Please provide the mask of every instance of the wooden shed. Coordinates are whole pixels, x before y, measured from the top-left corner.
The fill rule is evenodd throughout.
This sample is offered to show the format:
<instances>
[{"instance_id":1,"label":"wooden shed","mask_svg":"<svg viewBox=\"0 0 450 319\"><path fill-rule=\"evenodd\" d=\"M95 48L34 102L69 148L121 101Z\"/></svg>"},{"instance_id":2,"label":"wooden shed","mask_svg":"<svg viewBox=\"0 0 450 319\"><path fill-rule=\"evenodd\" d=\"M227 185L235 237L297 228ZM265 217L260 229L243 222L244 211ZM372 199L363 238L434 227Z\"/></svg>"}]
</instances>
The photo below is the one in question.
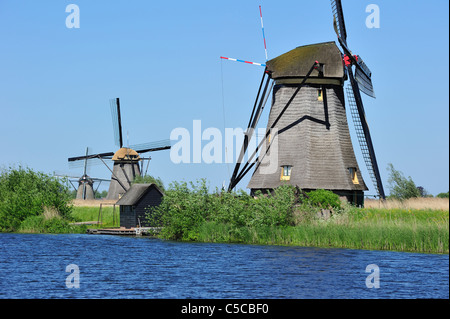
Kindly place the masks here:
<instances>
[{"instance_id":1,"label":"wooden shed","mask_svg":"<svg viewBox=\"0 0 450 319\"><path fill-rule=\"evenodd\" d=\"M125 228L144 227L153 226L147 224L146 217L148 207L155 206L159 206L162 201L164 194L155 184L133 184L125 194L115 204L120 206L120 226Z\"/></svg>"}]
</instances>

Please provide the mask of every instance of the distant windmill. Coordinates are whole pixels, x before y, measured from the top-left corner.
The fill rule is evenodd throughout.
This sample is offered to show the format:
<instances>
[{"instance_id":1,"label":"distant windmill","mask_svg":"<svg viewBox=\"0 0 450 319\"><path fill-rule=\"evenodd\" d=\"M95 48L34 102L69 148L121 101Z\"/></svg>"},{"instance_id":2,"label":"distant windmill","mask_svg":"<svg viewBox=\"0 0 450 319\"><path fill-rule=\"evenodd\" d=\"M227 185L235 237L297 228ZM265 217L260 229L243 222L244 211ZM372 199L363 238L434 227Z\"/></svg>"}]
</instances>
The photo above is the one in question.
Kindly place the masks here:
<instances>
[{"instance_id":1,"label":"distant windmill","mask_svg":"<svg viewBox=\"0 0 450 319\"><path fill-rule=\"evenodd\" d=\"M289 184L297 186L304 190L327 189L347 198L350 202L360 205L363 203L364 193L367 189L357 164L348 128L344 98L344 82L350 78L350 85L347 89L347 96L365 161L379 197L385 198L382 184L361 98L360 91L374 98L370 71L360 57L352 54L347 46L345 24L340 0L332 0L334 27L344 54L339 49L334 42L321 43L298 47L267 62L245 136L242 148L230 181L229 190L233 189L254 166L254 171L248 186L253 193L259 190L270 191L284 184ZM265 137L246 163L241 163L272 88L273 96ZM268 155L277 145L275 156L276 168L270 171L266 170Z\"/></svg>"},{"instance_id":2,"label":"distant windmill","mask_svg":"<svg viewBox=\"0 0 450 319\"><path fill-rule=\"evenodd\" d=\"M84 172L82 177L78 180L79 185L78 187L76 199L90 200L95 198L94 194L93 185L94 181L88 176L86 172L87 170L87 161L88 163L87 157L84 162ZM86 158L88 155L88 147L86 150Z\"/></svg>"},{"instance_id":3,"label":"distant windmill","mask_svg":"<svg viewBox=\"0 0 450 319\"><path fill-rule=\"evenodd\" d=\"M88 162L89 148L86 148L86 157L84 163L84 168L83 175L82 177L78 179L78 187L77 192L76 199L80 199L87 200L95 199L95 194L93 184L94 186L94 182L98 182L100 183L97 187L97 190L100 185L102 181L108 181L109 183L109 180L97 178L91 178L91 177L87 175Z\"/></svg>"},{"instance_id":4,"label":"distant windmill","mask_svg":"<svg viewBox=\"0 0 450 319\"><path fill-rule=\"evenodd\" d=\"M112 116L115 142L119 149L118 151L74 157L68 159L69 162L99 158L111 172L111 181L108 193L107 199L117 199L129 189L135 177L141 175L141 170L138 164L141 162L143 168L143 160L150 160L150 157L146 158L140 157L140 154L162 150L170 149L170 140L165 140L142 144L129 147L123 147L123 139L119 98L110 100L111 112ZM105 159L113 161L113 170L106 164Z\"/></svg>"},{"instance_id":5,"label":"distant windmill","mask_svg":"<svg viewBox=\"0 0 450 319\"><path fill-rule=\"evenodd\" d=\"M64 178L68 179L67 180L76 192L76 199L85 200L95 199L95 194L99 187L102 182L109 182L110 180L98 178L93 178L88 175L87 172L89 165L93 162L89 158L89 148L86 148L86 154L85 159L83 165L83 175L80 177L66 175L62 174L58 174L54 173L54 176ZM94 182L99 182L95 191L94 189ZM78 187L75 187L74 183L78 183Z\"/></svg>"}]
</instances>

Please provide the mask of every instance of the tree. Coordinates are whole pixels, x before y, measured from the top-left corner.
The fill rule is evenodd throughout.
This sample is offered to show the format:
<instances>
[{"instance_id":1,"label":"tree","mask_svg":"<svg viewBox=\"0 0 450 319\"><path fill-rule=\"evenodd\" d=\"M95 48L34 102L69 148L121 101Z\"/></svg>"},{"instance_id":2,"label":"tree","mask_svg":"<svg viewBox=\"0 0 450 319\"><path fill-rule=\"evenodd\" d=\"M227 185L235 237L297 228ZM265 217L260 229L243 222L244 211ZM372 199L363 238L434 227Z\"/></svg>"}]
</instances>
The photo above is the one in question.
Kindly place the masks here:
<instances>
[{"instance_id":1,"label":"tree","mask_svg":"<svg viewBox=\"0 0 450 319\"><path fill-rule=\"evenodd\" d=\"M416 186L410 175L407 179L403 174L403 173L395 169L392 163L389 163L387 169L390 174L388 181L388 185L390 190L390 197L400 199L405 199L417 197L421 197L420 190Z\"/></svg>"},{"instance_id":2,"label":"tree","mask_svg":"<svg viewBox=\"0 0 450 319\"><path fill-rule=\"evenodd\" d=\"M108 191L104 190L101 192L97 191L95 194L95 198L97 199L106 198L108 194Z\"/></svg>"},{"instance_id":3,"label":"tree","mask_svg":"<svg viewBox=\"0 0 450 319\"><path fill-rule=\"evenodd\" d=\"M428 192L424 187L420 186L417 187L417 188L420 194L420 197L433 197L433 195Z\"/></svg>"},{"instance_id":4,"label":"tree","mask_svg":"<svg viewBox=\"0 0 450 319\"><path fill-rule=\"evenodd\" d=\"M133 182L133 184L150 184L152 183L156 185L160 190L164 192L165 190L165 188L162 180L158 177L154 177L149 175L144 175L146 176L136 176L136 177Z\"/></svg>"},{"instance_id":5,"label":"tree","mask_svg":"<svg viewBox=\"0 0 450 319\"><path fill-rule=\"evenodd\" d=\"M443 192L438 194L436 197L441 198L449 198L449 191L445 193Z\"/></svg>"}]
</instances>

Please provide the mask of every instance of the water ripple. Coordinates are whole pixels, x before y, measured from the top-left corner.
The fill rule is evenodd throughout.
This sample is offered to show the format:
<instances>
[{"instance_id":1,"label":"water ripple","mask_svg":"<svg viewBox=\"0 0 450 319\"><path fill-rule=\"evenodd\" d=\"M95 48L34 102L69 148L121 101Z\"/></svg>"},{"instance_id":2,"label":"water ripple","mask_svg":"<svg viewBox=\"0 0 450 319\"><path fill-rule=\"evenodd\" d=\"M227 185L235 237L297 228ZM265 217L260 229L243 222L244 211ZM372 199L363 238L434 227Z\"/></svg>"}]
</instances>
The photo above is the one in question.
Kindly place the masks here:
<instances>
[{"instance_id":1,"label":"water ripple","mask_svg":"<svg viewBox=\"0 0 450 319\"><path fill-rule=\"evenodd\" d=\"M0 234L0 298L199 298L234 298L238 299L275 298L449 298L449 255L434 255L379 251L375 251L224 244L179 243L145 238L86 235L46 235ZM368 264L377 264L380 270L380 289L368 289L364 283L368 274L365 270ZM80 289L67 289L65 282L68 275L65 270L68 264L77 264L80 271Z\"/></svg>"}]
</instances>

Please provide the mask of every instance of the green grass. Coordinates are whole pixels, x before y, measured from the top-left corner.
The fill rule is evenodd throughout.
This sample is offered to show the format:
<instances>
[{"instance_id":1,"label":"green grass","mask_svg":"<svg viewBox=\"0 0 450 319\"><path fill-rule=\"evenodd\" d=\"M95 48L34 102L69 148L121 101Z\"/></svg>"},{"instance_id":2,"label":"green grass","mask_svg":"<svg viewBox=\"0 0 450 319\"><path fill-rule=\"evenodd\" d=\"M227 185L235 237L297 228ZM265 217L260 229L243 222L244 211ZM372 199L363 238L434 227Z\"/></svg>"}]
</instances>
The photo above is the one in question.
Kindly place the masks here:
<instances>
[{"instance_id":1,"label":"green grass","mask_svg":"<svg viewBox=\"0 0 450 319\"><path fill-rule=\"evenodd\" d=\"M380 209L374 208L362 209L351 207L345 207L342 212L335 214L328 220L318 219L314 217L299 219L295 226L275 227L237 227L230 224L209 221L203 223L196 228L196 232L190 238L195 241L204 242L236 243L325 247L379 250L386 250L431 253L449 253L449 211L432 210ZM74 207L72 215L77 221L98 221L99 207ZM118 227L119 212L117 206L115 211L116 225L113 224L113 208L107 206L102 208L103 224L88 226L92 228Z\"/></svg>"},{"instance_id":2,"label":"green grass","mask_svg":"<svg viewBox=\"0 0 450 319\"><path fill-rule=\"evenodd\" d=\"M86 222L91 221L96 223L99 219L99 207L80 207L74 206L71 215L71 220L64 219L59 216L45 216L45 214L37 216L31 216L24 220L19 227L18 232L23 233L85 233L87 228L100 228L119 227L119 208L116 206L115 215L115 222L113 216L113 207L108 206L102 207L101 224L89 225L72 225L73 222Z\"/></svg>"},{"instance_id":3,"label":"green grass","mask_svg":"<svg viewBox=\"0 0 450 319\"><path fill-rule=\"evenodd\" d=\"M82 233L86 233L86 226L82 225L72 225L65 219L60 218L56 217L47 219L43 214L38 216L31 216L25 219L21 224L17 231L18 233L55 234Z\"/></svg>"},{"instance_id":4,"label":"green grass","mask_svg":"<svg viewBox=\"0 0 450 319\"><path fill-rule=\"evenodd\" d=\"M449 253L449 211L416 210L352 209L340 214L335 214L330 220L311 219L293 226L283 227L233 227L232 225L207 222L201 225L198 230L197 240L205 242L232 242L254 244L307 246L360 249L406 251L411 252L434 253Z\"/></svg>"},{"instance_id":5,"label":"green grass","mask_svg":"<svg viewBox=\"0 0 450 319\"><path fill-rule=\"evenodd\" d=\"M76 222L82 222L95 221L95 222L99 221L99 207L90 207L81 206L77 207L73 207L72 216ZM102 224L96 225L89 225L88 228L96 228L119 227L119 207L115 207L115 218L113 218L113 206L103 206L102 209L101 220Z\"/></svg>"}]
</instances>

